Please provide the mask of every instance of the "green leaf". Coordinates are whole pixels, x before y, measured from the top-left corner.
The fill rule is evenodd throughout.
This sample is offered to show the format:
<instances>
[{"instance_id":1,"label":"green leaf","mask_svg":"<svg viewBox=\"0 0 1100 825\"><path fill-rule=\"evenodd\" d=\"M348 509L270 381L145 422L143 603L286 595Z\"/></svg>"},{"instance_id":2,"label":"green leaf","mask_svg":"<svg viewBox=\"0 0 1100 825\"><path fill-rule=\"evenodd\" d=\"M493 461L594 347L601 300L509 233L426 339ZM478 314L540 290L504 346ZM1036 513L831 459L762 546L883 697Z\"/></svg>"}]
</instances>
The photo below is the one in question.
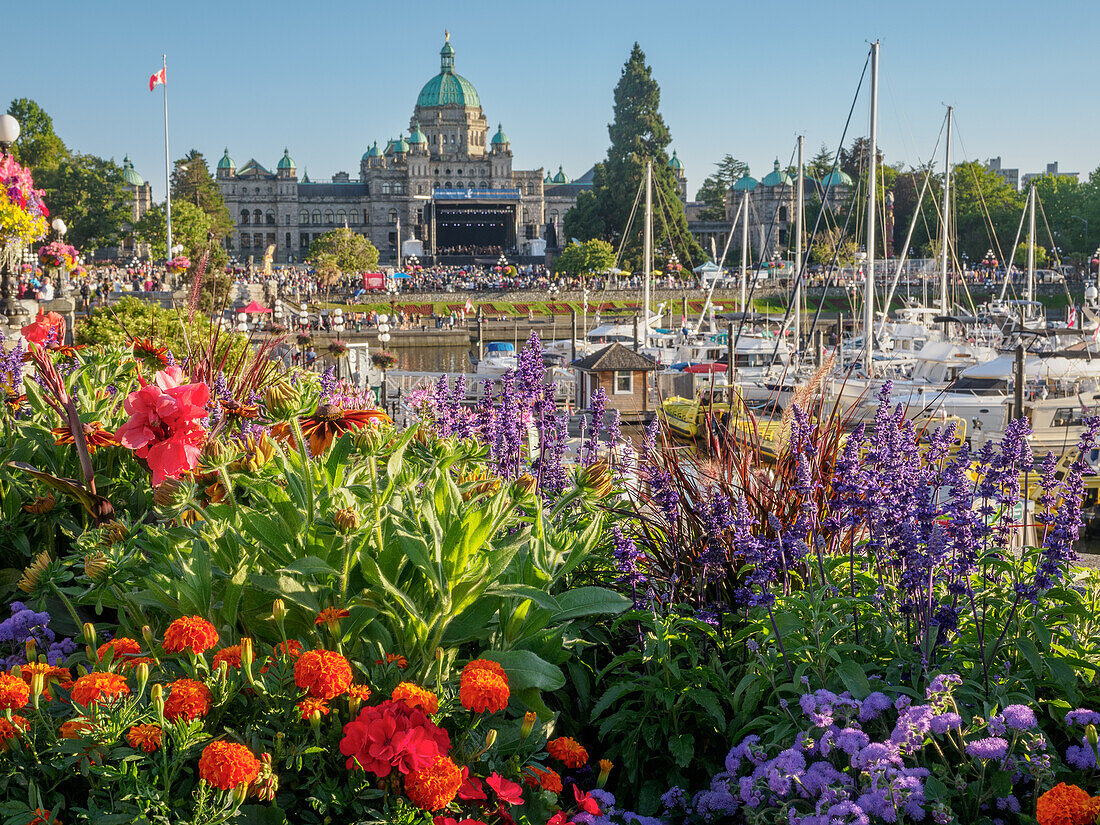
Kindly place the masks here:
<instances>
[{"instance_id":1,"label":"green leaf","mask_svg":"<svg viewBox=\"0 0 1100 825\"><path fill-rule=\"evenodd\" d=\"M564 686L565 678L560 668L547 662L530 651L516 650L512 651L487 651L482 653L481 657L498 662L504 669L509 679L509 683L513 690L521 690L532 687L550 691L557 690Z\"/></svg>"},{"instance_id":2,"label":"green leaf","mask_svg":"<svg viewBox=\"0 0 1100 825\"><path fill-rule=\"evenodd\" d=\"M673 736L669 741L669 749L678 766L685 768L689 765L694 755L695 748L694 737L690 734L684 734Z\"/></svg>"},{"instance_id":3,"label":"green leaf","mask_svg":"<svg viewBox=\"0 0 1100 825\"><path fill-rule=\"evenodd\" d=\"M294 573L307 576L319 575L339 575L337 570L333 568L325 561L317 557L312 556L308 556L296 560L289 564L279 572L285 572Z\"/></svg>"},{"instance_id":4,"label":"green leaf","mask_svg":"<svg viewBox=\"0 0 1100 825\"><path fill-rule=\"evenodd\" d=\"M487 589L487 594L505 597L525 599L533 602L540 607L557 613L560 609L559 601L541 589L527 585L515 583L516 584L499 584Z\"/></svg>"},{"instance_id":5,"label":"green leaf","mask_svg":"<svg viewBox=\"0 0 1100 825\"><path fill-rule=\"evenodd\" d=\"M1042 661L1042 657L1036 645L1032 639L1020 636L1016 640L1016 645L1021 653L1027 661L1036 677L1041 677L1043 670Z\"/></svg>"},{"instance_id":6,"label":"green leaf","mask_svg":"<svg viewBox=\"0 0 1100 825\"><path fill-rule=\"evenodd\" d=\"M618 614L627 610L631 605L631 600L624 596L602 587L578 587L561 594L556 598L561 609L551 617L551 621L557 623L584 616L602 614Z\"/></svg>"},{"instance_id":7,"label":"green leaf","mask_svg":"<svg viewBox=\"0 0 1100 825\"><path fill-rule=\"evenodd\" d=\"M871 692L869 681L861 666L857 662L849 660L840 664L835 671L838 677L855 699L860 700L865 698Z\"/></svg>"}]
</instances>

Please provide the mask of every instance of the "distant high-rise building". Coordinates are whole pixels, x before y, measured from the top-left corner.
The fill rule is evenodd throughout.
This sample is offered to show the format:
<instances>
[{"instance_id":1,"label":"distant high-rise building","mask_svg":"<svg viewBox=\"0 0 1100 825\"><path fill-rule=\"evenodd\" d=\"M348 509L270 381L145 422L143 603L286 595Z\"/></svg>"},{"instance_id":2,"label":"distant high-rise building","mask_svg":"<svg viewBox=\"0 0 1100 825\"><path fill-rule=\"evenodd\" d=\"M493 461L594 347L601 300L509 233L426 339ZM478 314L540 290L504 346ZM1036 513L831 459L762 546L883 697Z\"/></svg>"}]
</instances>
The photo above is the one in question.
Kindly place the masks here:
<instances>
[{"instance_id":1,"label":"distant high-rise building","mask_svg":"<svg viewBox=\"0 0 1100 825\"><path fill-rule=\"evenodd\" d=\"M1019 189L1019 168L1007 168L1002 165L1002 158L999 156L986 161L986 170L997 174L1010 186L1015 190Z\"/></svg>"},{"instance_id":2,"label":"distant high-rise building","mask_svg":"<svg viewBox=\"0 0 1100 825\"><path fill-rule=\"evenodd\" d=\"M1025 174L1022 179L1022 184L1025 188L1034 180L1043 176L1060 177L1070 177L1078 181L1081 173L1075 172L1063 172L1059 171L1059 162L1047 163L1044 172L1037 172Z\"/></svg>"}]
</instances>

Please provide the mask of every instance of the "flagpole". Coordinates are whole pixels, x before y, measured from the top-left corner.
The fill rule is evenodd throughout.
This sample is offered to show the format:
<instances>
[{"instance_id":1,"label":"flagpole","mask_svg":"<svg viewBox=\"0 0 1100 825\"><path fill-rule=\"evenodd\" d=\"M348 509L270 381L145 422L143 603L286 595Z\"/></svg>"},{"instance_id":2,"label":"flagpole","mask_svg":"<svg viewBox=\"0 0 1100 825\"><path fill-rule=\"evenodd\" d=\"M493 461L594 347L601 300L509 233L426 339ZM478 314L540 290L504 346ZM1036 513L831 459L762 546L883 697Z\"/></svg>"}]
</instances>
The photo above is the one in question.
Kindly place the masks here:
<instances>
[{"instance_id":1,"label":"flagpole","mask_svg":"<svg viewBox=\"0 0 1100 825\"><path fill-rule=\"evenodd\" d=\"M166 55L162 55L162 71L165 79L163 83L164 107L165 151L166 208L167 243L166 252L166 259L172 259L172 231L171 210L170 177L169 143L168 134L168 115L166 69Z\"/></svg>"}]
</instances>

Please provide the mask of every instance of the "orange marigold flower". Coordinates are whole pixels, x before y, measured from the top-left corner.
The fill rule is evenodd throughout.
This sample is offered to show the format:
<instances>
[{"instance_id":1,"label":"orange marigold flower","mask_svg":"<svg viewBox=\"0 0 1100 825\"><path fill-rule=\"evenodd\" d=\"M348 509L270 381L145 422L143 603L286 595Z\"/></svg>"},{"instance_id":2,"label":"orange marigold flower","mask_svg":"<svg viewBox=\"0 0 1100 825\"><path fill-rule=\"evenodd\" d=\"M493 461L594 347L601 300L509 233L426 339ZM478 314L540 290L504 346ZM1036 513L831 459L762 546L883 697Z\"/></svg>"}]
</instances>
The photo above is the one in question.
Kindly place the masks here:
<instances>
[{"instance_id":1,"label":"orange marigold flower","mask_svg":"<svg viewBox=\"0 0 1100 825\"><path fill-rule=\"evenodd\" d=\"M163 647L166 652L176 653L188 650L198 655L212 647L218 642L218 634L214 626L206 620L198 616L192 616L179 618L171 623L164 635Z\"/></svg>"},{"instance_id":2,"label":"orange marigold flower","mask_svg":"<svg viewBox=\"0 0 1100 825\"><path fill-rule=\"evenodd\" d=\"M26 730L28 723L24 717L17 715L13 715L10 721L0 715L0 752L8 752L11 740L16 739Z\"/></svg>"},{"instance_id":3,"label":"orange marigold flower","mask_svg":"<svg viewBox=\"0 0 1100 825\"><path fill-rule=\"evenodd\" d=\"M589 756L585 748L573 739L569 737L561 737L547 742L547 750L550 756L561 762L569 768L574 769L580 768L588 762Z\"/></svg>"},{"instance_id":4,"label":"orange marigold flower","mask_svg":"<svg viewBox=\"0 0 1100 825\"><path fill-rule=\"evenodd\" d=\"M387 653L384 660L383 659L375 660L374 664L379 665L387 665L396 663L398 668L405 669L408 667L408 662L405 656L397 654Z\"/></svg>"},{"instance_id":5,"label":"orange marigold flower","mask_svg":"<svg viewBox=\"0 0 1100 825\"><path fill-rule=\"evenodd\" d=\"M348 688L348 693L351 698L358 699L361 701L367 701L371 695L371 691L370 687L363 685L353 685Z\"/></svg>"},{"instance_id":6,"label":"orange marigold flower","mask_svg":"<svg viewBox=\"0 0 1100 825\"><path fill-rule=\"evenodd\" d=\"M224 648L213 655L212 671L217 671L223 661L229 668L236 669L241 669L241 645L237 644Z\"/></svg>"},{"instance_id":7,"label":"orange marigold flower","mask_svg":"<svg viewBox=\"0 0 1100 825\"><path fill-rule=\"evenodd\" d=\"M27 825L62 825L61 819L53 816L50 810L37 807L31 812L34 815Z\"/></svg>"},{"instance_id":8,"label":"orange marigold flower","mask_svg":"<svg viewBox=\"0 0 1100 825\"><path fill-rule=\"evenodd\" d=\"M453 801L462 782L462 772L450 758L443 756L436 756L432 763L423 770L410 772L405 779L406 796L417 806L426 810L438 810L445 807Z\"/></svg>"},{"instance_id":9,"label":"orange marigold flower","mask_svg":"<svg viewBox=\"0 0 1100 825\"><path fill-rule=\"evenodd\" d=\"M401 682L394 689L391 695L394 700L403 702L411 708L420 708L426 713L430 715L438 713L438 699L431 691L409 682Z\"/></svg>"},{"instance_id":10,"label":"orange marigold flower","mask_svg":"<svg viewBox=\"0 0 1100 825\"><path fill-rule=\"evenodd\" d=\"M1036 815L1039 825L1091 825L1096 820L1091 796L1078 786L1060 783L1039 797L1037 802Z\"/></svg>"},{"instance_id":11,"label":"orange marigold flower","mask_svg":"<svg viewBox=\"0 0 1100 825\"><path fill-rule=\"evenodd\" d=\"M7 709L16 710L25 707L30 699L30 686L24 679L9 673L2 673L0 677L0 709Z\"/></svg>"},{"instance_id":12,"label":"orange marigold flower","mask_svg":"<svg viewBox=\"0 0 1100 825\"><path fill-rule=\"evenodd\" d=\"M58 681L60 687L67 689L71 689L73 682L69 668L55 666L51 670L48 679Z\"/></svg>"},{"instance_id":13,"label":"orange marigold flower","mask_svg":"<svg viewBox=\"0 0 1100 825\"><path fill-rule=\"evenodd\" d=\"M295 639L291 639L286 642L277 644L274 649L277 657L296 659L303 653L303 645Z\"/></svg>"},{"instance_id":14,"label":"orange marigold flower","mask_svg":"<svg viewBox=\"0 0 1100 825\"><path fill-rule=\"evenodd\" d=\"M81 718L64 721L60 727L60 734L62 739L75 739L80 738L86 733L94 728L88 720Z\"/></svg>"},{"instance_id":15,"label":"orange marigold flower","mask_svg":"<svg viewBox=\"0 0 1100 825\"><path fill-rule=\"evenodd\" d=\"M209 712L212 702L212 693L206 685L193 679L183 678L169 684L170 693L165 703L164 712L165 717L172 721L179 719L189 722L203 717Z\"/></svg>"},{"instance_id":16,"label":"orange marigold flower","mask_svg":"<svg viewBox=\"0 0 1100 825\"><path fill-rule=\"evenodd\" d=\"M110 650L113 654L112 661L117 662L124 661L139 655L141 651L141 644L132 638L124 637L118 637L105 643L98 648L96 657L102 660Z\"/></svg>"},{"instance_id":17,"label":"orange marigold flower","mask_svg":"<svg viewBox=\"0 0 1100 825\"><path fill-rule=\"evenodd\" d=\"M200 757L198 766L200 778L215 788L228 791L242 784L248 784L254 781L259 774L261 763L245 745L218 740L211 743L205 747Z\"/></svg>"},{"instance_id":18,"label":"orange marigold flower","mask_svg":"<svg viewBox=\"0 0 1100 825\"><path fill-rule=\"evenodd\" d=\"M341 619L350 617L350 611L341 608L331 607L322 610L315 619L315 625L320 625L330 623L334 623Z\"/></svg>"},{"instance_id":19,"label":"orange marigold flower","mask_svg":"<svg viewBox=\"0 0 1100 825\"><path fill-rule=\"evenodd\" d=\"M463 706L477 713L495 713L507 707L510 694L508 678L499 664L488 660L476 660L466 665L462 671L460 683L460 699ZM496 666L489 668L488 664Z\"/></svg>"},{"instance_id":20,"label":"orange marigold flower","mask_svg":"<svg viewBox=\"0 0 1100 825\"><path fill-rule=\"evenodd\" d=\"M302 721L309 721L315 712L323 715L327 715L331 712L326 700L312 697L308 697L298 702L297 707L301 714Z\"/></svg>"},{"instance_id":21,"label":"orange marigold flower","mask_svg":"<svg viewBox=\"0 0 1100 825\"><path fill-rule=\"evenodd\" d=\"M131 727L125 737L132 748L150 753L155 751L162 745L163 733L161 727L155 724L139 724Z\"/></svg>"},{"instance_id":22,"label":"orange marigold flower","mask_svg":"<svg viewBox=\"0 0 1100 825\"><path fill-rule=\"evenodd\" d=\"M544 769L536 765L531 765L526 768L528 774L524 776L525 783L532 787L537 787L555 793L561 793L563 789L562 781L560 775L551 769Z\"/></svg>"},{"instance_id":23,"label":"orange marigold flower","mask_svg":"<svg viewBox=\"0 0 1100 825\"><path fill-rule=\"evenodd\" d=\"M156 660L153 657L139 656L137 657L129 658L122 662L122 668L125 670L131 670L136 668L142 664L146 664L151 667L156 664Z\"/></svg>"},{"instance_id":24,"label":"orange marigold flower","mask_svg":"<svg viewBox=\"0 0 1100 825\"><path fill-rule=\"evenodd\" d=\"M348 660L338 652L323 650L311 650L302 654L295 663L294 669L295 683L312 697L323 699L332 699L347 692L352 680L352 672Z\"/></svg>"},{"instance_id":25,"label":"orange marigold flower","mask_svg":"<svg viewBox=\"0 0 1100 825\"><path fill-rule=\"evenodd\" d=\"M129 694L130 689L124 676L114 673L107 673L93 672L78 678L72 686L71 697L74 702L84 706L88 706L100 702L108 702Z\"/></svg>"}]
</instances>

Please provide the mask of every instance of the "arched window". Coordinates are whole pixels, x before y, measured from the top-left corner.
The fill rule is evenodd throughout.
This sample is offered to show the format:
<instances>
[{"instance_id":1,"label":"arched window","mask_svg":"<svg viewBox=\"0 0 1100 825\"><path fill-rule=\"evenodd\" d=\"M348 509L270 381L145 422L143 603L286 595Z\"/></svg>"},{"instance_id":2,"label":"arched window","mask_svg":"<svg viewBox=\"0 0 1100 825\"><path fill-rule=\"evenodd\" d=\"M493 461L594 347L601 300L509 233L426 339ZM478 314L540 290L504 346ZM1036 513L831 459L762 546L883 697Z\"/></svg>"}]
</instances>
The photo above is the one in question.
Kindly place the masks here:
<instances>
[{"instance_id":1,"label":"arched window","mask_svg":"<svg viewBox=\"0 0 1100 825\"><path fill-rule=\"evenodd\" d=\"M300 211L299 220L300 224L307 225L309 224L309 215L308 211L304 209Z\"/></svg>"},{"instance_id":2,"label":"arched window","mask_svg":"<svg viewBox=\"0 0 1100 825\"><path fill-rule=\"evenodd\" d=\"M558 221L558 216L559 214L557 209L551 209L550 212L550 221L556 225Z\"/></svg>"},{"instance_id":3,"label":"arched window","mask_svg":"<svg viewBox=\"0 0 1100 825\"><path fill-rule=\"evenodd\" d=\"M382 194L387 195L391 193L391 184L388 182L382 182Z\"/></svg>"},{"instance_id":4,"label":"arched window","mask_svg":"<svg viewBox=\"0 0 1100 825\"><path fill-rule=\"evenodd\" d=\"M322 220L321 212L318 210L313 210L312 215L312 223L317 225L321 224Z\"/></svg>"},{"instance_id":5,"label":"arched window","mask_svg":"<svg viewBox=\"0 0 1100 825\"><path fill-rule=\"evenodd\" d=\"M357 210L353 209L348 212L348 221L349 225L354 225L358 223L358 214Z\"/></svg>"},{"instance_id":6,"label":"arched window","mask_svg":"<svg viewBox=\"0 0 1100 825\"><path fill-rule=\"evenodd\" d=\"M276 225L276 220L275 215L273 211L269 209L266 212L265 218L268 225Z\"/></svg>"},{"instance_id":7,"label":"arched window","mask_svg":"<svg viewBox=\"0 0 1100 825\"><path fill-rule=\"evenodd\" d=\"M239 224L246 225L250 223L249 219L250 217L248 209L242 209L240 215L240 219Z\"/></svg>"},{"instance_id":8,"label":"arched window","mask_svg":"<svg viewBox=\"0 0 1100 825\"><path fill-rule=\"evenodd\" d=\"M781 206L779 209L779 215L778 220L781 222L786 222L788 219L788 211L786 206Z\"/></svg>"},{"instance_id":9,"label":"arched window","mask_svg":"<svg viewBox=\"0 0 1100 825\"><path fill-rule=\"evenodd\" d=\"M444 184L444 188L449 189L453 188L452 187L452 182L447 180Z\"/></svg>"},{"instance_id":10,"label":"arched window","mask_svg":"<svg viewBox=\"0 0 1100 825\"><path fill-rule=\"evenodd\" d=\"M333 210L330 209L325 211L324 220L325 224L330 225L334 222L334 215Z\"/></svg>"},{"instance_id":11,"label":"arched window","mask_svg":"<svg viewBox=\"0 0 1100 825\"><path fill-rule=\"evenodd\" d=\"M462 176L463 173L461 169L459 169L456 171L456 175L458 176Z\"/></svg>"},{"instance_id":12,"label":"arched window","mask_svg":"<svg viewBox=\"0 0 1100 825\"><path fill-rule=\"evenodd\" d=\"M483 180L479 182L479 188L484 190L488 188L488 183Z\"/></svg>"},{"instance_id":13,"label":"arched window","mask_svg":"<svg viewBox=\"0 0 1100 825\"><path fill-rule=\"evenodd\" d=\"M370 222L370 215L368 210L364 210L363 216L364 220L363 219L364 224L369 224Z\"/></svg>"},{"instance_id":14,"label":"arched window","mask_svg":"<svg viewBox=\"0 0 1100 825\"><path fill-rule=\"evenodd\" d=\"M255 209L253 212L253 223L258 225L263 223L263 215L260 209Z\"/></svg>"},{"instance_id":15,"label":"arched window","mask_svg":"<svg viewBox=\"0 0 1100 825\"><path fill-rule=\"evenodd\" d=\"M391 209L389 212L389 223L394 226L397 222L398 216L397 210Z\"/></svg>"},{"instance_id":16,"label":"arched window","mask_svg":"<svg viewBox=\"0 0 1100 825\"><path fill-rule=\"evenodd\" d=\"M338 225L343 225L347 220L347 216L345 210L341 209L336 212L336 221Z\"/></svg>"}]
</instances>

